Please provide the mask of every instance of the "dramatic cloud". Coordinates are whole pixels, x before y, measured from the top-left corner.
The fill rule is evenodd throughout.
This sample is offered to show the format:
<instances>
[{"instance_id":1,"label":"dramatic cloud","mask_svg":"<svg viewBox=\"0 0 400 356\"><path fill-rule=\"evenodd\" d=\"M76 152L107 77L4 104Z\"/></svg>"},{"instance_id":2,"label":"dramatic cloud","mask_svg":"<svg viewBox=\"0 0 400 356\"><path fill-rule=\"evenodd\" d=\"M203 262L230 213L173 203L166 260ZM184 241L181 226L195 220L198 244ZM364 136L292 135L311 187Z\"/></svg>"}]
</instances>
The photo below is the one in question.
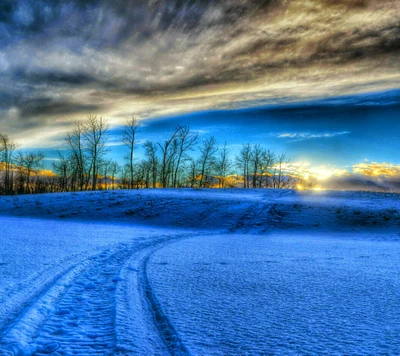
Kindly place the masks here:
<instances>
[{"instance_id":1,"label":"dramatic cloud","mask_svg":"<svg viewBox=\"0 0 400 356\"><path fill-rule=\"evenodd\" d=\"M215 108L238 107L270 102L290 101L307 98L394 88L398 85L400 77L398 55L400 48L400 25L398 19L400 4L397 0L180 0L133 1L79 0L64 1L58 0L3 0L0 6L0 125L6 130L12 130L26 136L34 127L51 126L55 135L58 129L66 130L67 124L90 113L105 115L117 125L124 116L135 113L140 117L148 117Z\"/></svg>"}]
</instances>

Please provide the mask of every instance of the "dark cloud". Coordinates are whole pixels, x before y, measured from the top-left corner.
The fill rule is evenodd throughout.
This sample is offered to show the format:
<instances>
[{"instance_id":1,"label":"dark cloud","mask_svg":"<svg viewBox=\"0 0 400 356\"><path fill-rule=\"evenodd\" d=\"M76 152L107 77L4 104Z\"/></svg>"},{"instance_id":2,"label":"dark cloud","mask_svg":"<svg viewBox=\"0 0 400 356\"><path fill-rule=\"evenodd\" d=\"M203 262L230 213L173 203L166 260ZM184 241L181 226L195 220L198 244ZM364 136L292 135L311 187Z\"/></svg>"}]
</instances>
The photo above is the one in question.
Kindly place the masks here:
<instances>
[{"instance_id":1,"label":"dark cloud","mask_svg":"<svg viewBox=\"0 0 400 356\"><path fill-rule=\"evenodd\" d=\"M370 57L382 56L382 54L396 53L400 51L400 23L394 23L382 29L372 31L368 29L364 30L357 29L352 32L340 32L332 34L312 46L317 47L308 60L317 61L327 60L331 62L335 62L340 64L344 61L355 60L365 57L372 58Z\"/></svg>"},{"instance_id":2,"label":"dark cloud","mask_svg":"<svg viewBox=\"0 0 400 356\"><path fill-rule=\"evenodd\" d=\"M12 94L7 92L1 92L0 90L0 109L6 109L12 106L14 98Z\"/></svg>"},{"instance_id":3,"label":"dark cloud","mask_svg":"<svg viewBox=\"0 0 400 356\"><path fill-rule=\"evenodd\" d=\"M352 9L356 8L357 9L361 8L365 8L373 2L374 1L368 0L320 0L327 5L332 6L343 6L347 8L348 9Z\"/></svg>"},{"instance_id":4,"label":"dark cloud","mask_svg":"<svg viewBox=\"0 0 400 356\"><path fill-rule=\"evenodd\" d=\"M88 113L92 112L97 113L102 109L102 105L88 104L78 104L71 101L63 100L65 101L57 101L53 99L49 98L40 98L25 104L20 107L20 116L21 120L28 119L26 118L57 117L63 115L84 113ZM42 123L38 122L38 126Z\"/></svg>"},{"instance_id":5,"label":"dark cloud","mask_svg":"<svg viewBox=\"0 0 400 356\"><path fill-rule=\"evenodd\" d=\"M12 15L14 11L15 6L15 2L12 0L3 0L1 4L0 2L0 22L10 22L12 18Z\"/></svg>"},{"instance_id":6,"label":"dark cloud","mask_svg":"<svg viewBox=\"0 0 400 356\"><path fill-rule=\"evenodd\" d=\"M50 27L57 27L60 34L67 36L74 36L78 34L87 40L93 40L92 45L99 45L96 41L101 36L100 31L109 25L109 17L114 17L120 24L117 33L113 33L113 41L102 41L102 46L116 45L133 36L137 39L147 39L159 31L163 31L173 28L193 32L197 27L219 25L230 25L250 15L268 10L271 6L279 4L281 0L249 0L245 1L233 0L227 1L219 0L215 1L207 0L173 0L169 1L159 0L154 1L140 0L132 2L121 0L112 1L102 0L85 1L81 0L74 0L67 2L59 0L43 0L39 1L27 0L5 0L0 6L0 21L8 25L2 31L17 35L36 35L48 32ZM219 12L218 20L202 21L210 9Z\"/></svg>"},{"instance_id":7,"label":"dark cloud","mask_svg":"<svg viewBox=\"0 0 400 356\"><path fill-rule=\"evenodd\" d=\"M193 35L193 41L186 41L188 47L179 49L184 51L201 44L198 38L203 31L217 26L221 32L250 16L259 15L273 7L280 4L280 0L215 1L205 0L144 1L140 0L133 2L118 0L112 2L103 0L91 1L75 0L67 2L59 0L20 0L16 1L5 1L0 8L0 20L4 24L0 27L1 47L7 48L7 52L15 48L16 53L9 53L6 57L11 68L2 76L11 76L10 80L24 86L22 93L12 93L17 97L9 103L17 102L20 95L30 98L29 92L39 85L42 87L47 85L50 91L52 86L92 86L94 89L134 95L138 94L145 95L162 92L168 93L209 84L223 83L247 78L229 67L225 72L215 67L213 75L208 75L202 70L198 73L185 73L183 78L162 83L156 80L149 81L142 77L133 78L131 72L126 75L115 73L115 64L101 63L102 50L113 49L113 56L124 60L124 65L130 64L132 56L138 61L151 55L151 61L156 62L166 54L175 56L179 55L174 48L174 41ZM78 69L71 63L72 69L65 68L65 63L59 63L59 68L49 68L48 61L52 53L45 54L58 49L65 53L80 57L84 62L88 57L86 52L94 50L94 63ZM242 31L240 24L225 37L220 36L210 48L226 45L236 35ZM162 69L163 63L148 63L141 61L138 66L146 65L155 66L156 71ZM34 69L33 63L39 52L43 57ZM103 67L112 65L109 75L104 73ZM18 57L19 64L14 64L14 57ZM140 46L147 46L145 54ZM160 35L166 38L155 41ZM125 43L126 49L119 49ZM173 74L173 70L165 73Z\"/></svg>"},{"instance_id":8,"label":"dark cloud","mask_svg":"<svg viewBox=\"0 0 400 356\"><path fill-rule=\"evenodd\" d=\"M14 72L14 76L24 80L28 82L39 84L59 85L84 86L94 83L100 83L95 77L85 73L71 73L59 71L49 71L38 73L28 73L21 71Z\"/></svg>"}]
</instances>

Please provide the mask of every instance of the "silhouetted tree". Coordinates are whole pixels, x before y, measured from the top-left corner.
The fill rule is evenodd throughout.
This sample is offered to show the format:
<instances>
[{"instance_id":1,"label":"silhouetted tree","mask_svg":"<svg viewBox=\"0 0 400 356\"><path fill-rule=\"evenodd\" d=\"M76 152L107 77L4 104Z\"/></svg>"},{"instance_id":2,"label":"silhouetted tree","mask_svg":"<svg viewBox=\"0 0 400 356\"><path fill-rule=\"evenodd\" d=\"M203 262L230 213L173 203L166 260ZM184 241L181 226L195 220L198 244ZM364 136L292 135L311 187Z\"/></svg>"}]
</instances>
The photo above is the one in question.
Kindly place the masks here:
<instances>
[{"instance_id":1,"label":"silhouetted tree","mask_svg":"<svg viewBox=\"0 0 400 356\"><path fill-rule=\"evenodd\" d=\"M275 163L274 164L274 168L272 177L273 187L278 189L289 188L293 187L297 179L296 171L293 167L289 167L289 160L286 159L286 154L287 153L283 152L278 155Z\"/></svg>"},{"instance_id":2,"label":"silhouetted tree","mask_svg":"<svg viewBox=\"0 0 400 356\"><path fill-rule=\"evenodd\" d=\"M126 164L122 167L115 161L109 160L106 155L108 151L107 142L109 126L106 120L90 115L85 121L76 123L73 131L67 134L66 141L68 150L58 152L58 157L52 164L53 172L43 171L44 154L40 152L28 153L16 152L17 145L5 134L0 134L0 193L11 194L15 192L24 193L31 193L96 189L120 188L179 187L177 186L202 187L214 186L217 178L220 189L229 186L237 186L242 178L244 188L292 188L299 182L304 186L307 182L301 180L304 175L296 165L290 164L284 152L278 155L259 144L244 144L235 159L236 166L240 173L234 172L234 165L226 141L223 147L217 149L215 137L204 138L198 146L198 135L190 131L190 125L177 126L167 140L154 143L148 140L144 144L144 157L134 165L134 156L140 124L134 117L126 121L122 142L130 149ZM199 150L192 158L189 154L197 145Z\"/></svg>"},{"instance_id":3,"label":"silhouetted tree","mask_svg":"<svg viewBox=\"0 0 400 356\"><path fill-rule=\"evenodd\" d=\"M197 181L198 172L197 161L191 158L190 159L188 165L188 171L189 169L188 176L188 181L189 187L193 188L196 185Z\"/></svg>"},{"instance_id":4,"label":"silhouetted tree","mask_svg":"<svg viewBox=\"0 0 400 356\"><path fill-rule=\"evenodd\" d=\"M230 158L229 159L230 151L227 147L227 143L225 142L223 147L219 149L218 153L219 153L215 163L216 171L219 181L219 186L220 188L224 188L227 175L230 174L230 170L233 164Z\"/></svg>"},{"instance_id":5,"label":"silhouetted tree","mask_svg":"<svg viewBox=\"0 0 400 356\"><path fill-rule=\"evenodd\" d=\"M160 164L161 165L160 169L161 169L160 175L161 182L161 186L164 188L168 186L169 181L170 177L173 172L173 168L175 155L178 151L178 136L180 131L180 127L177 127L170 137L162 143L157 143L161 150L162 156Z\"/></svg>"},{"instance_id":6,"label":"silhouetted tree","mask_svg":"<svg viewBox=\"0 0 400 356\"><path fill-rule=\"evenodd\" d=\"M190 124L185 126L178 126L177 131L178 129L177 140L176 139L177 144L176 161L174 166L175 170L174 170L172 186L176 188L178 181L178 176L179 170L181 166L182 161L185 157L186 152L192 150L194 145L198 138L198 134L192 133L190 131Z\"/></svg>"},{"instance_id":7,"label":"silhouetted tree","mask_svg":"<svg viewBox=\"0 0 400 356\"><path fill-rule=\"evenodd\" d=\"M100 189L104 189L107 190L108 188L108 178L111 170L111 166L112 162L113 161L104 159L100 161L100 167L99 172L101 173L103 181L103 183Z\"/></svg>"},{"instance_id":8,"label":"silhouetted tree","mask_svg":"<svg viewBox=\"0 0 400 356\"><path fill-rule=\"evenodd\" d=\"M211 177L211 173L213 165L214 165L215 155L218 150L216 146L216 140L214 136L210 137L210 138L203 140L200 146L200 151L201 155L199 159L199 169L200 167L199 176L199 187L204 187L205 185L209 185L209 178Z\"/></svg>"},{"instance_id":9,"label":"silhouetted tree","mask_svg":"<svg viewBox=\"0 0 400 356\"><path fill-rule=\"evenodd\" d=\"M260 144L254 144L256 145L252 145L250 152L250 160L249 165L251 165L252 169L251 173L252 179L252 186L253 188L257 188L259 179L258 179L260 174L260 170L262 162L263 149Z\"/></svg>"},{"instance_id":10,"label":"silhouetted tree","mask_svg":"<svg viewBox=\"0 0 400 356\"><path fill-rule=\"evenodd\" d=\"M122 142L127 146L129 150L127 158L128 159L129 179L130 188L133 188L134 184L134 154L136 142L136 135L139 130L141 123L134 116L129 119L125 120L124 130Z\"/></svg>"},{"instance_id":11,"label":"silhouetted tree","mask_svg":"<svg viewBox=\"0 0 400 356\"><path fill-rule=\"evenodd\" d=\"M84 137L83 133L84 129L82 124L83 123L79 122L75 124L75 128L72 133L67 133L66 141L71 150L71 153L69 157L70 164L73 168L73 174L74 188L76 179L78 182L79 190L84 190L85 186L85 179L89 174L86 172L87 168L87 163L88 159L86 154L85 147Z\"/></svg>"},{"instance_id":12,"label":"silhouetted tree","mask_svg":"<svg viewBox=\"0 0 400 356\"><path fill-rule=\"evenodd\" d=\"M35 174L37 180L39 171L43 169L43 160L45 156L42 152L38 152L28 153L18 152L15 160L20 180L20 188L21 192L28 193L34 193L32 178L32 175Z\"/></svg>"},{"instance_id":13,"label":"silhouetted tree","mask_svg":"<svg viewBox=\"0 0 400 356\"><path fill-rule=\"evenodd\" d=\"M264 149L261 156L261 162L259 170L259 188L264 187L270 187L272 184L272 175L270 172L275 162L276 158L275 154L272 151Z\"/></svg>"},{"instance_id":14,"label":"silhouetted tree","mask_svg":"<svg viewBox=\"0 0 400 356\"><path fill-rule=\"evenodd\" d=\"M108 150L106 146L107 138L107 134L110 127L106 120L101 117L89 116L83 124L83 135L87 143L87 148L88 154L90 158L90 168L92 180L92 190L96 190L97 186L98 173L99 169L100 163L103 157Z\"/></svg>"},{"instance_id":15,"label":"silhouetted tree","mask_svg":"<svg viewBox=\"0 0 400 356\"><path fill-rule=\"evenodd\" d=\"M249 188L249 170L251 155L251 144L247 143L248 144L243 144L242 148L238 156L236 156L236 164L238 168L242 170L243 174L244 188Z\"/></svg>"},{"instance_id":16,"label":"silhouetted tree","mask_svg":"<svg viewBox=\"0 0 400 356\"><path fill-rule=\"evenodd\" d=\"M13 165L14 153L18 146L16 143L5 134L0 134L0 164L4 166L4 194L13 194Z\"/></svg>"},{"instance_id":17,"label":"silhouetted tree","mask_svg":"<svg viewBox=\"0 0 400 356\"><path fill-rule=\"evenodd\" d=\"M121 170L121 168L117 161L113 160L111 160L110 163L110 170L112 185L112 189L115 189L115 182L117 173Z\"/></svg>"},{"instance_id":18,"label":"silhouetted tree","mask_svg":"<svg viewBox=\"0 0 400 356\"><path fill-rule=\"evenodd\" d=\"M66 192L70 190L73 185L75 176L74 175L73 163L73 159L58 151L58 159L53 162L52 164L54 172L58 177L60 191Z\"/></svg>"}]
</instances>

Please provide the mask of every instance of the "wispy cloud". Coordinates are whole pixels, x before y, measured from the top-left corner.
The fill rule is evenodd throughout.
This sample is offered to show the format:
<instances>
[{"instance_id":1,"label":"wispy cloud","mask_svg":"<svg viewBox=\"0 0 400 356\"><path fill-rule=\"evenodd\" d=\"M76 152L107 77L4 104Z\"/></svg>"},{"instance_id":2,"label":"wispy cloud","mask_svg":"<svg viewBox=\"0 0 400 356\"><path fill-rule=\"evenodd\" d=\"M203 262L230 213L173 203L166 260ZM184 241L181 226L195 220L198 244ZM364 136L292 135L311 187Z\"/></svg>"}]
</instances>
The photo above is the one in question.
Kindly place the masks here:
<instances>
[{"instance_id":1,"label":"wispy cloud","mask_svg":"<svg viewBox=\"0 0 400 356\"><path fill-rule=\"evenodd\" d=\"M291 139L293 141L301 141L303 140L314 139L331 138L339 136L351 134L351 132L347 131L343 131L341 132L336 132L314 133L307 132L293 133L287 133L279 134L278 133L277 138Z\"/></svg>"}]
</instances>

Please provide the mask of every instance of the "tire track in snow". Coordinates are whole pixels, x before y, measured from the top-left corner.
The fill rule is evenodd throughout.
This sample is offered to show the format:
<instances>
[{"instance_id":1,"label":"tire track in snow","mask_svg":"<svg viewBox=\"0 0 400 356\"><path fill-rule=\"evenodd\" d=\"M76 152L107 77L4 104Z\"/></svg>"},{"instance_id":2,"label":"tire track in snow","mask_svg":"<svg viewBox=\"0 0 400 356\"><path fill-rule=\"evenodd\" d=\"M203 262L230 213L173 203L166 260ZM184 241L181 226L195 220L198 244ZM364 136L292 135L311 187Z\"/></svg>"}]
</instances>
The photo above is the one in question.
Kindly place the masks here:
<instances>
[{"instance_id":1,"label":"tire track in snow","mask_svg":"<svg viewBox=\"0 0 400 356\"><path fill-rule=\"evenodd\" d=\"M51 285L46 287L38 298L33 299L30 307L27 308L10 328L3 333L0 344L2 348L2 353L13 355L27 355L44 353L49 354L51 350L62 348L64 342L71 343L71 338L65 337L69 335L69 329L74 326L66 321L66 316L72 317L72 315L79 317L78 313L83 310L77 308L74 314L73 301L76 306L81 302L78 297L75 301L72 297L77 291L77 288L82 288L82 296L86 296L95 290L96 284L82 284L86 278L101 276L100 280L104 283L104 278L108 276L109 271L107 271L108 265L111 261L111 266L122 257L125 245L120 245L116 248L112 249L108 249L97 255L89 258L69 270ZM89 319L94 319L89 313L88 315L82 314ZM104 300L103 296L99 298L110 305L109 300ZM68 301L72 306L67 307ZM102 269L100 264L105 264ZM99 268L99 272L95 271Z\"/></svg>"},{"instance_id":2,"label":"tire track in snow","mask_svg":"<svg viewBox=\"0 0 400 356\"><path fill-rule=\"evenodd\" d=\"M278 210L278 204L269 202L259 201L249 203L249 206L237 220L228 230L231 232L235 232L250 233L250 232L263 233L270 232L276 228L282 221L285 215L284 213Z\"/></svg>"},{"instance_id":3,"label":"tire track in snow","mask_svg":"<svg viewBox=\"0 0 400 356\"><path fill-rule=\"evenodd\" d=\"M0 321L0 339L11 327L17 321L25 314L29 307L41 298L49 288L86 258L96 256L106 248L112 248L116 246L116 243L111 244L71 255L63 258L56 262L51 266L39 271L30 277L23 281L15 284L7 288L3 291L1 296Z\"/></svg>"},{"instance_id":4,"label":"tire track in snow","mask_svg":"<svg viewBox=\"0 0 400 356\"><path fill-rule=\"evenodd\" d=\"M121 269L120 277L126 282L118 285L117 290L117 308L116 317L117 355L190 355L190 353L181 340L175 329L168 318L163 311L154 293L147 275L147 266L149 259L153 253L171 243L174 243L185 238L192 238L195 234L185 234L176 237L173 241L169 241L151 248L143 249L134 254Z\"/></svg>"},{"instance_id":5,"label":"tire track in snow","mask_svg":"<svg viewBox=\"0 0 400 356\"><path fill-rule=\"evenodd\" d=\"M91 355L111 355L115 347L115 284L119 282L118 274L121 264L130 256L132 249L127 245L122 245L115 253L106 251L94 260L75 280L42 327L38 336L35 341L37 345L42 345L51 340L59 345L57 352L62 354Z\"/></svg>"},{"instance_id":6,"label":"tire track in snow","mask_svg":"<svg viewBox=\"0 0 400 356\"><path fill-rule=\"evenodd\" d=\"M51 269L43 271L40 274L28 279L25 283L29 288L21 290L4 304L1 311L2 317L0 333L0 355L4 354L9 355L12 349L11 355L30 354L36 349L28 345L32 342L35 331L40 329L40 327L45 321L52 309L71 284L75 277L81 273L89 265L90 261L103 253L100 248L96 248L94 253L86 252L90 256L85 258L85 254L78 254L68 258L64 259L62 264L56 263L57 269L55 270ZM102 247L108 249L115 249L118 244L113 244ZM52 275L48 274L53 271Z\"/></svg>"},{"instance_id":7,"label":"tire track in snow","mask_svg":"<svg viewBox=\"0 0 400 356\"><path fill-rule=\"evenodd\" d=\"M161 305L153 291L147 275L147 266L150 256L149 254L144 262L142 273L143 286L146 298L154 319L155 325L161 338L166 346L168 351L171 355L181 356L186 355L190 355L190 353L186 347L182 342L179 336L174 327L171 323L168 318L163 311Z\"/></svg>"},{"instance_id":8,"label":"tire track in snow","mask_svg":"<svg viewBox=\"0 0 400 356\"><path fill-rule=\"evenodd\" d=\"M153 239L149 242L120 244L116 248L108 249L97 255L89 258L69 270L41 293L10 327L0 335L0 355L62 355L69 354L82 355L86 354L95 355L132 355L129 350L134 344L131 339L129 347L120 347L118 342L122 337L122 330L130 329L130 325L120 325L124 320L120 317L129 311L124 303L118 290L128 290L126 281L121 278L121 269L128 260L137 261L144 269L143 255L147 257L170 241L172 236L162 236ZM163 332L160 338L164 342L164 346L158 345L162 354L168 353L177 354L176 342L171 331L167 332L160 329L159 325L153 326L149 324L147 328ZM147 289L148 281L142 271L139 277L138 290L129 292L141 295L142 303L146 303L147 292L143 296L143 284ZM168 319L163 315L163 321L170 331ZM124 300L130 300L132 295L128 294ZM143 317L151 320L151 316L144 316ZM138 314L129 316L135 318ZM158 311L155 315L161 315ZM144 315L147 311L143 309Z\"/></svg>"}]
</instances>

